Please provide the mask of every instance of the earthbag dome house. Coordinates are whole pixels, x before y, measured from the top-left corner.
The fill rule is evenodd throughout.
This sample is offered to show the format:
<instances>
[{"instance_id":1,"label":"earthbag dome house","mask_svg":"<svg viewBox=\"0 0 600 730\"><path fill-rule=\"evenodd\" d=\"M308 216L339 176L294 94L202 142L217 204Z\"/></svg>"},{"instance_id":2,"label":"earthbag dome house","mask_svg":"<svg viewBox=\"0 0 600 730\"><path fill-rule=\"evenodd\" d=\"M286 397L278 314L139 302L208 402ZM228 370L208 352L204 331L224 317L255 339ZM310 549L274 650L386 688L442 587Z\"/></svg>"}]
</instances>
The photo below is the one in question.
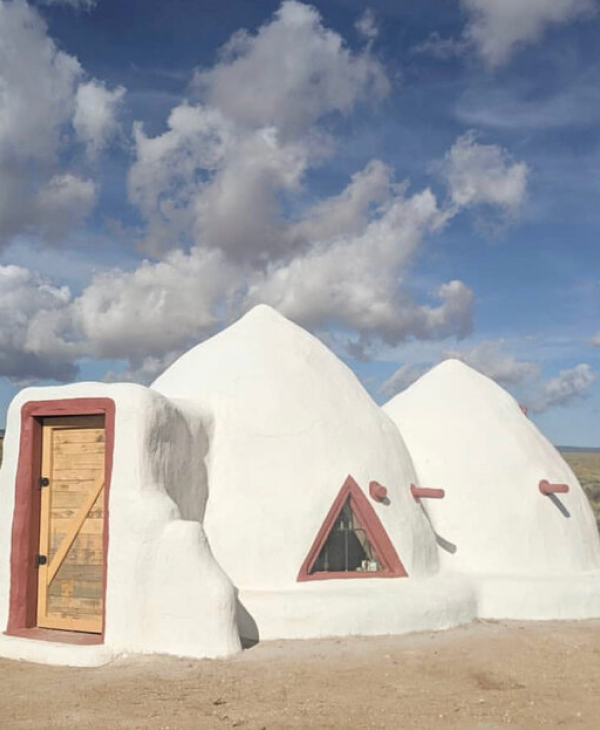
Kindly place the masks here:
<instances>
[{"instance_id":1,"label":"earthbag dome house","mask_svg":"<svg viewBox=\"0 0 600 730\"><path fill-rule=\"evenodd\" d=\"M199 657L227 655L240 649L240 637L261 638L394 633L451 626L472 619L477 611L473 591L463 578L440 574L437 546L429 521L409 491L417 476L401 436L393 422L376 406L351 372L319 341L266 306L260 306L227 330L182 356L150 389L127 384L87 383L22 391L10 406L0 488L0 655L59 663L92 665L123 653L160 652Z\"/></svg>"},{"instance_id":2,"label":"earthbag dome house","mask_svg":"<svg viewBox=\"0 0 600 730\"><path fill-rule=\"evenodd\" d=\"M467 582L455 576L440 574L435 536L424 512L411 496L410 487L418 479L398 428L369 396L354 374L320 341L266 305L256 307L235 324L185 354L150 386L181 408L190 409L202 420L209 442L206 460L209 494L203 525L215 557L238 590L240 631L245 638L297 638L351 634L381 634L447 627L471 619L476 613L473 593Z\"/></svg>"},{"instance_id":3,"label":"earthbag dome house","mask_svg":"<svg viewBox=\"0 0 600 730\"><path fill-rule=\"evenodd\" d=\"M423 500L423 506L436 532L442 569L460 572L469 576L478 593L478 614L483 618L554 619L600 617L600 544L592 510L575 475L557 451L524 414L515 399L494 382L458 360L447 360L438 365L383 407L402 430L421 484L430 488L444 488L444 500Z\"/></svg>"},{"instance_id":4,"label":"earthbag dome house","mask_svg":"<svg viewBox=\"0 0 600 730\"><path fill-rule=\"evenodd\" d=\"M572 472L505 391L455 360L441 364L380 410L348 368L318 340L268 307L258 306L232 326L183 355L149 388L128 384L89 383L23 390L10 405L0 492L0 656L92 667L124 653L160 652L193 657L226 656L239 650L242 638L299 638L354 634L381 634L446 628L477 617L563 618L600 616L600 548L589 506Z\"/></svg>"}]
</instances>

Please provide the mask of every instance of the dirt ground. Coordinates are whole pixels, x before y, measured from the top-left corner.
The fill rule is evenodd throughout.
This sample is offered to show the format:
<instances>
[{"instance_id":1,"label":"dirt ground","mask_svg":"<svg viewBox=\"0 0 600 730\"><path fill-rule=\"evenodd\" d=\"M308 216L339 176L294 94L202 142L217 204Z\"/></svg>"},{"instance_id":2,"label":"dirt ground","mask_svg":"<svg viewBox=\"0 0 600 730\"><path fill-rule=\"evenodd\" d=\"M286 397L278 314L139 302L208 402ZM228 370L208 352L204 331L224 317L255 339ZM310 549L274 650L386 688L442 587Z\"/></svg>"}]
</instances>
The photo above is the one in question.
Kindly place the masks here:
<instances>
[{"instance_id":1,"label":"dirt ground","mask_svg":"<svg viewBox=\"0 0 600 730\"><path fill-rule=\"evenodd\" d=\"M492 730L502 727L600 729L600 620L581 622L477 622L451 631L390 637L264 642L231 659L195 661L165 657L140 657L120 660L99 669L58 668L0 660L0 729L52 728L182 730L208 728L272 729L277 728L450 728Z\"/></svg>"}]
</instances>

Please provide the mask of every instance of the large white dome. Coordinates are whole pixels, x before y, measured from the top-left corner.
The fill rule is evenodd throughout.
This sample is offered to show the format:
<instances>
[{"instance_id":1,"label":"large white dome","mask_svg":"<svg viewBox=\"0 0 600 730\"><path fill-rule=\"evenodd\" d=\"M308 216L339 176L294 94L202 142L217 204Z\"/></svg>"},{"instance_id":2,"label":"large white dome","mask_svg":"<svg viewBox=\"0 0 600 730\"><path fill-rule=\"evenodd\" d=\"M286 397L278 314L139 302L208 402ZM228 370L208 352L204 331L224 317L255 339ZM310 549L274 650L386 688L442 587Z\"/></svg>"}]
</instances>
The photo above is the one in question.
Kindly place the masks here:
<instances>
[{"instance_id":1,"label":"large white dome","mask_svg":"<svg viewBox=\"0 0 600 730\"><path fill-rule=\"evenodd\" d=\"M457 360L447 360L436 367L383 407L402 431L422 486L446 489L444 500L423 500L439 538L442 564L456 570L496 573L562 574L594 570L600 568L600 545L591 509L576 477L557 451L522 412L517 402L493 381ZM571 489L567 494L543 496L537 487L542 479L555 483L567 483Z\"/></svg>"},{"instance_id":2,"label":"large white dome","mask_svg":"<svg viewBox=\"0 0 600 730\"><path fill-rule=\"evenodd\" d=\"M389 504L371 502L409 575L427 575L437 571L437 552L434 535L424 513L410 495L410 484L416 479L411 460L397 427L375 404L352 372L320 341L267 306L258 306L225 331L185 353L151 387L168 397L204 411L210 439L208 458L209 497L204 525L216 558L237 586L276 587L292 584L335 498L348 475L352 476L367 496L370 480L378 481L388 489Z\"/></svg>"}]
</instances>

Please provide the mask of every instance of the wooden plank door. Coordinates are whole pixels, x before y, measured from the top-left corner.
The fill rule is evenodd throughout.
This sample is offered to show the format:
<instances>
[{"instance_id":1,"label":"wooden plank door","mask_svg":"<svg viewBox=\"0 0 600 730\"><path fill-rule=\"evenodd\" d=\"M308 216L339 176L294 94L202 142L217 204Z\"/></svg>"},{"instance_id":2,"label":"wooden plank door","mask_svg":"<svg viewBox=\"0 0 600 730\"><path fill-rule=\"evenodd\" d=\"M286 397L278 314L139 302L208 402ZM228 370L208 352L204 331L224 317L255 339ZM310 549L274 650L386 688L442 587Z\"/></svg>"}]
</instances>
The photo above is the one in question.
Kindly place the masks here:
<instances>
[{"instance_id":1,"label":"wooden plank door","mask_svg":"<svg viewBox=\"0 0 600 730\"><path fill-rule=\"evenodd\" d=\"M37 621L39 627L96 633L101 633L103 628L104 517L105 433L103 416L44 417L42 429L41 505Z\"/></svg>"}]
</instances>

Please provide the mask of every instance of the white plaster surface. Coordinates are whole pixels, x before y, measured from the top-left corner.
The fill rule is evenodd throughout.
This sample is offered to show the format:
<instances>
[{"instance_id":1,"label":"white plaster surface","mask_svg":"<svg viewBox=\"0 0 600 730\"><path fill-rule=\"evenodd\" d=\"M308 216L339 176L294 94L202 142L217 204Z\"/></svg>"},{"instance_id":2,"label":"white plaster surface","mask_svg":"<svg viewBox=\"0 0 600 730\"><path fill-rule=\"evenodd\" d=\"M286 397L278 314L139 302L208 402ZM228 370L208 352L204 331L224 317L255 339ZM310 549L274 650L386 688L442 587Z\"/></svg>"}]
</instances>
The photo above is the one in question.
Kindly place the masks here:
<instances>
[{"instance_id":1,"label":"white plaster surface","mask_svg":"<svg viewBox=\"0 0 600 730\"><path fill-rule=\"evenodd\" d=\"M479 617L486 619L557 620L580 620L600 617L600 571L570 575L554 575L550 576L530 575L469 575L476 590Z\"/></svg>"},{"instance_id":2,"label":"white plaster surface","mask_svg":"<svg viewBox=\"0 0 600 730\"><path fill-rule=\"evenodd\" d=\"M98 645L76 645L65 643L43 641L4 635L0 635L0 656L7 659L59 666L84 667L100 667L110 662L116 657L111 648L104 644Z\"/></svg>"},{"instance_id":3,"label":"white plaster surface","mask_svg":"<svg viewBox=\"0 0 600 730\"><path fill-rule=\"evenodd\" d=\"M127 653L166 653L194 657L226 656L240 650L239 632L248 640L385 634L448 628L476 618L556 619L600 617L600 546L591 510L573 472L504 390L462 363L446 360L380 410L348 368L318 340L268 307L259 306L226 330L182 356L149 388L127 384L81 383L69 386L23 390L9 408L0 485L0 628L7 624L10 581L10 549L21 408L27 401L90 397L112 398L116 407L114 462L110 495L105 644L81 647L0 635L0 656L56 664L95 666ZM410 577L393 579L367 578L296 583L298 572L346 476L352 475L371 503ZM446 499L414 501L409 484L446 489ZM539 479L569 483L570 492L551 499L538 493ZM375 503L367 494L371 479L388 488L388 503Z\"/></svg>"},{"instance_id":4,"label":"white plaster surface","mask_svg":"<svg viewBox=\"0 0 600 730\"><path fill-rule=\"evenodd\" d=\"M535 576L570 576L600 570L600 544L591 508L573 472L557 451L521 411L517 402L494 382L457 360L449 360L440 364L383 407L401 430L415 464L420 486L446 489L446 496L443 500L423 499L422 503L438 536L441 563L445 568L472 573ZM549 497L540 494L538 486L541 479L570 485L570 492ZM598 601L595 615L600 615L600 605Z\"/></svg>"},{"instance_id":5,"label":"white plaster surface","mask_svg":"<svg viewBox=\"0 0 600 730\"><path fill-rule=\"evenodd\" d=\"M316 638L332 636L401 634L415 631L447 629L473 620L477 615L477 597L471 582L465 577L439 574L431 577L419 579L356 579L321 581L299 584L280 590L265 591L246 589L240 591L240 632L244 638L254 640L301 638Z\"/></svg>"},{"instance_id":6,"label":"white plaster surface","mask_svg":"<svg viewBox=\"0 0 600 730\"><path fill-rule=\"evenodd\" d=\"M141 386L122 384L80 383L68 386L26 389L15 398L9 410L2 468L0 475L0 627L7 627L10 582L10 553L15 480L19 445L21 405L29 401L90 397L112 398L116 406L115 441L109 503L109 534L104 647L72 646L2 636L0 655L57 663L92 664L118 654L163 652L195 657L225 656L241 649L235 618L235 596L233 586L212 556L201 524L207 493L206 471L203 464L207 441L200 419L182 411L157 393Z\"/></svg>"},{"instance_id":7,"label":"white plaster surface","mask_svg":"<svg viewBox=\"0 0 600 730\"><path fill-rule=\"evenodd\" d=\"M298 572L335 498L349 473L368 496L368 483L374 479L388 488L389 504L372 503L410 577L432 575L438 570L437 548L429 522L408 491L415 478L412 462L397 428L368 395L354 374L320 341L267 306L258 306L232 326L184 355L150 386L175 402L183 401L202 409L210 442L207 458L209 493L204 526L215 557L239 589L274 589L295 586Z\"/></svg>"}]
</instances>

